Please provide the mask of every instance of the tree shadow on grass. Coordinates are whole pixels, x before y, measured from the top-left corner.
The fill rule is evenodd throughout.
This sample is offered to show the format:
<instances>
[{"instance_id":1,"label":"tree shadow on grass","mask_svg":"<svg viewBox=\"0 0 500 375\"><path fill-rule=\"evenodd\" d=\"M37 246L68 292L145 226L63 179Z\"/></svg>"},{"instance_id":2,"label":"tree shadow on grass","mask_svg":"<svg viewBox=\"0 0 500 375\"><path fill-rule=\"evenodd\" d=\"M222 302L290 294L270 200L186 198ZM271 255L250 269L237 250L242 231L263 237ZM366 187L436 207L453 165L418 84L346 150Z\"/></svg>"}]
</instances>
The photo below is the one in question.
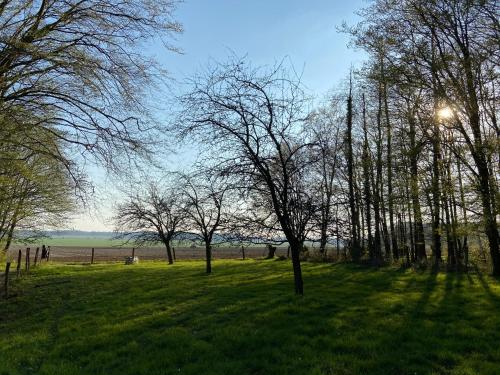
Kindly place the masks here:
<instances>
[{"instance_id":1,"label":"tree shadow on grass","mask_svg":"<svg viewBox=\"0 0 500 375\"><path fill-rule=\"evenodd\" d=\"M367 364L366 373L394 374L433 373L433 363L427 359L427 354L430 349L425 330L427 309L433 298L439 283L437 274L433 272L419 273L408 271L406 285L402 286L399 292L395 292L396 296L386 310L387 316L379 315L380 322L372 335L373 345L378 348L376 355L377 359Z\"/></svg>"},{"instance_id":2,"label":"tree shadow on grass","mask_svg":"<svg viewBox=\"0 0 500 375\"><path fill-rule=\"evenodd\" d=\"M490 300L493 305L495 305L500 311L500 296L494 293L491 289L488 283L485 278L483 273L477 266L477 264L474 264L474 269L478 279L484 291ZM491 280L497 280L498 282L497 278L492 277Z\"/></svg>"},{"instance_id":3,"label":"tree shadow on grass","mask_svg":"<svg viewBox=\"0 0 500 375\"><path fill-rule=\"evenodd\" d=\"M96 348L113 347L131 341L156 354L150 358L155 365L146 366L151 373L160 373L166 369L181 368L190 373L308 373L321 362L326 362L331 350L337 349L344 358L343 363L347 365L355 357L371 349L355 342L344 346L345 333L359 329L352 322L363 323L362 316L368 311L363 302L373 294L385 290L395 278L378 280L375 288L361 288L372 283L385 274L379 273L360 274L352 281L352 270L315 277L311 275L307 277L310 292L303 299L293 296L290 286L291 279L270 273L257 282L249 282L246 275L236 284L228 284L233 270L227 274L221 273L211 279L220 283L208 286L204 293L193 295L187 303L188 296L183 296L184 303L181 310L144 318L123 329L104 335ZM345 286L358 287L358 291L341 289L329 295L312 293L328 284L336 275ZM138 371L130 362L123 361L119 363L111 362L109 368L126 370L129 366ZM158 361L158 357L170 355L157 350L172 346L170 362ZM56 358L77 354L66 349L56 353ZM330 323L339 313L344 313L340 322ZM144 309L139 298L134 300L138 309ZM316 267L312 267L308 270L314 274ZM92 364L84 359L85 367ZM90 367L92 372L98 369Z\"/></svg>"},{"instance_id":4,"label":"tree shadow on grass","mask_svg":"<svg viewBox=\"0 0 500 375\"><path fill-rule=\"evenodd\" d=\"M465 277L464 273L452 273L440 274L430 273L420 283L420 295L411 308L403 317L398 325L392 328L380 345L401 355L393 360L389 359L386 364L386 373L466 373L497 374L500 369L492 344L499 339L499 333L489 334L500 322L499 318L493 318L498 310L493 306L484 303L483 295L473 282L464 283Z\"/></svg>"},{"instance_id":5,"label":"tree shadow on grass","mask_svg":"<svg viewBox=\"0 0 500 375\"><path fill-rule=\"evenodd\" d=\"M98 269L91 272L77 272L71 284L64 286L67 297L64 303L65 313L59 319L57 339L52 341L41 337L10 348L9 353L25 352L36 344L46 350L36 350L32 356L45 358L39 374L169 374L177 373L200 374L403 374L415 369L420 373L429 373L436 369L435 363L439 358L426 359L432 350L429 345L440 345L440 337L432 332L434 315L440 312L433 298L440 283L437 275L420 275L393 269L370 270L350 265L338 267L320 264L304 264L306 295L302 298L293 295L293 277L289 265L284 262L256 262L214 263L214 274L201 278L202 262L170 267L166 266ZM55 307L51 303L63 290L46 290L45 301L36 292L31 292L47 325L54 318ZM40 328L27 312L21 318L17 333L25 336ZM450 278L443 287L450 298L455 290L455 283ZM12 367L23 373L13 361ZM25 361L24 369L31 364Z\"/></svg>"},{"instance_id":6,"label":"tree shadow on grass","mask_svg":"<svg viewBox=\"0 0 500 375\"><path fill-rule=\"evenodd\" d=\"M401 300L394 299L391 307L379 312L377 329L366 333L371 335L371 340L376 348L376 360L367 363L365 373L403 374L410 373L487 373L496 374L500 369L492 344L499 335L495 334L485 337L483 329L494 330L494 325L500 323L498 318L491 319L497 310L491 305L484 306L484 299L474 284L464 283L465 275L460 273L439 274L429 272L421 274L413 273L408 275L406 286L401 288L405 298ZM482 303L478 310L477 299ZM478 352L478 348L483 348L483 353Z\"/></svg>"}]
</instances>

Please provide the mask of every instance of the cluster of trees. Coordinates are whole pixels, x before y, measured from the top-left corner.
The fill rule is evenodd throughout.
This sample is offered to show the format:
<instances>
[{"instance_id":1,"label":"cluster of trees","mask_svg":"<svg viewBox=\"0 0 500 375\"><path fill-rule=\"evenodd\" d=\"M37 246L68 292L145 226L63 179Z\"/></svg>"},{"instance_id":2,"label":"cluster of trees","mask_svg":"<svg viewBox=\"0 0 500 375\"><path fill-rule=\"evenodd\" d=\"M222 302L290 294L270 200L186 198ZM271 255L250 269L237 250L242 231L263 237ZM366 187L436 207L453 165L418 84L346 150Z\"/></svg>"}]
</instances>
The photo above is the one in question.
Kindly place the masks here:
<instances>
[{"instance_id":1,"label":"cluster of trees","mask_svg":"<svg viewBox=\"0 0 500 375\"><path fill-rule=\"evenodd\" d=\"M75 207L75 197L88 191L89 186L81 169L81 162L91 156L93 161L101 162L110 167L116 167L133 155L148 156L155 129L146 104L147 90L158 79L164 76L162 70L138 48L150 39L161 40L169 49L168 40L172 34L182 30L172 17L176 2L169 0L150 1L142 0L115 1L111 0L5 0L0 2L0 242L4 251L9 247L16 229L43 229L52 224L64 222L67 215Z\"/></svg>"},{"instance_id":2,"label":"cluster of trees","mask_svg":"<svg viewBox=\"0 0 500 375\"><path fill-rule=\"evenodd\" d=\"M207 272L210 272L210 242L218 228L231 238L236 237L243 241L264 238L268 241L288 241L294 268L296 292L302 294L303 289L300 265L300 252L316 217L318 201L315 192L309 189L317 177L307 171L316 158L316 133L306 134L304 117L306 106L308 102L300 85L281 67L269 72L251 68L245 61L235 60L225 64L218 64L202 75L193 79L191 90L180 98L182 111L170 130L183 138L196 139L206 153L203 173L194 178L200 182L194 183L192 176L174 180L172 184L187 200L185 206L182 199L177 201L190 218L188 228L195 228L207 246ZM117 221L121 224L126 208L140 199L133 197L129 202L118 207ZM138 230L137 221L138 217L134 215L131 229Z\"/></svg>"},{"instance_id":3,"label":"cluster of trees","mask_svg":"<svg viewBox=\"0 0 500 375\"><path fill-rule=\"evenodd\" d=\"M114 221L118 238L140 245L156 243L163 243L166 249L167 258L170 265L174 262L172 240L177 239L188 238L201 240L205 244L206 256L206 272L211 274L212 245L221 238L213 236L227 230L229 216L228 207L232 206L227 203L231 188L221 178L200 174L189 176L184 174L176 173L169 176L171 178L160 185L157 181L148 183L146 187L141 191L134 190L127 201L117 205Z\"/></svg>"},{"instance_id":4,"label":"cluster of trees","mask_svg":"<svg viewBox=\"0 0 500 375\"><path fill-rule=\"evenodd\" d=\"M354 189L349 192L351 223L352 250L359 248L364 241L373 262L390 255L395 259L405 257L409 263L426 259L430 253L437 267L442 260L444 241L447 249L447 265L453 268L463 268L467 266L471 233L478 231L486 234L494 274L500 275L499 235L497 222L499 190L498 181L500 175L498 111L498 42L500 34L496 1L478 1L438 0L426 2L411 0L400 1L378 0L360 14L365 19L354 28L345 28L352 36L354 43L368 53L370 58L362 71L358 93L358 137L352 127L347 129L347 151L357 156L352 159L354 167L348 173ZM428 225L432 231L431 241L425 241L425 229ZM357 100L351 93L348 100Z\"/></svg>"},{"instance_id":5,"label":"cluster of trees","mask_svg":"<svg viewBox=\"0 0 500 375\"><path fill-rule=\"evenodd\" d=\"M497 122L499 25L494 1L432 0L377 0L362 12L363 21L354 27L344 27L356 46L365 50L370 57L363 68L351 75L348 87L319 108L311 108L311 102L296 75L283 64L273 68L254 68L247 61L234 58L226 63L214 64L192 79L188 92L179 98L182 110L169 130L191 143L195 139L205 155L201 183L193 184L189 177L174 178L175 193L171 201L159 199L171 210L174 206L184 213L183 231L197 231L207 246L207 271L210 272L210 242L215 232L242 240L286 241L290 247L297 294L303 294L300 255L305 241L317 241L323 254L328 243L339 245L339 239L344 239L349 256L355 261L367 260L375 265L400 260L410 264L431 261L438 268L445 257L451 270L467 268L471 235L486 235L494 274L500 274L500 261L498 228L499 128ZM143 233L160 226L145 218L146 226L126 211L145 197L137 196L118 208L117 218L121 228Z\"/></svg>"}]
</instances>

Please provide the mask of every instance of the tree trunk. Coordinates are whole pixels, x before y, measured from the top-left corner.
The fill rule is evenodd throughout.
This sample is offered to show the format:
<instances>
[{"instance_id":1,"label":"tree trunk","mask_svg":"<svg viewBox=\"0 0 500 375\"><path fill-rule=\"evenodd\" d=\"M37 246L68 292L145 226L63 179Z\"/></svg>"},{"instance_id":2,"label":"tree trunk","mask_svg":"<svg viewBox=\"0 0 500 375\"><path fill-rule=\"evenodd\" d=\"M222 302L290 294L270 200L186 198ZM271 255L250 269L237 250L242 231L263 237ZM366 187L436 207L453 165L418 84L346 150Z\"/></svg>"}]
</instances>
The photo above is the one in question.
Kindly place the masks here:
<instances>
[{"instance_id":1,"label":"tree trunk","mask_svg":"<svg viewBox=\"0 0 500 375\"><path fill-rule=\"evenodd\" d=\"M381 223L380 214L378 186L379 184L379 173L378 165L379 159L377 156L377 177L375 182L372 173L373 198L374 220L374 235L373 256L371 259L372 265L378 265L382 257L381 254ZM377 144L377 148L379 147Z\"/></svg>"},{"instance_id":2,"label":"tree trunk","mask_svg":"<svg viewBox=\"0 0 500 375\"><path fill-rule=\"evenodd\" d=\"M488 169L485 160L483 165L480 161L481 169L478 164L478 169L480 186L480 190L483 209L483 215L486 234L488 238L490 254L492 261L493 268L492 271L494 276L500 276L500 261L499 238L496 219L491 206L489 170Z\"/></svg>"},{"instance_id":3,"label":"tree trunk","mask_svg":"<svg viewBox=\"0 0 500 375\"><path fill-rule=\"evenodd\" d=\"M374 257L372 260L372 264L379 265L382 261L382 253L383 221L381 207L381 200L383 192L382 185L382 126L381 122L382 110L382 97L380 83L379 84L378 96L377 123L376 156L375 181L372 181L373 191L373 199L375 234L374 243Z\"/></svg>"},{"instance_id":4,"label":"tree trunk","mask_svg":"<svg viewBox=\"0 0 500 375\"><path fill-rule=\"evenodd\" d=\"M16 206L16 207L10 226L8 231L7 238L3 251L4 254L8 251L12 242L14 232L15 228L17 225L18 216L20 209L20 207L21 203Z\"/></svg>"},{"instance_id":5,"label":"tree trunk","mask_svg":"<svg viewBox=\"0 0 500 375\"><path fill-rule=\"evenodd\" d=\"M364 224L364 209L361 195L362 195L361 188L360 190L355 182L355 193L357 212L357 234L358 244L360 248L360 256L362 256L364 251L365 245L364 235L365 231ZM355 169L355 181L361 180L361 175L357 174Z\"/></svg>"},{"instance_id":6,"label":"tree trunk","mask_svg":"<svg viewBox=\"0 0 500 375\"><path fill-rule=\"evenodd\" d=\"M382 126L383 84L379 79L378 94L377 126L378 134L377 157L377 173L379 201L379 218L382 228L382 237L384 245L385 255L386 258L390 258L391 252L388 229L387 226L384 193L382 149ZM380 62L381 66L382 62Z\"/></svg>"},{"instance_id":7,"label":"tree trunk","mask_svg":"<svg viewBox=\"0 0 500 375\"><path fill-rule=\"evenodd\" d=\"M408 220L409 242L409 247L405 246L406 253L407 257L407 262L409 266L409 258L408 254L410 253L414 254L415 250L415 230L413 222L412 213L412 201L410 191L411 177L406 173L405 180L405 190L404 194L406 203L406 206L404 202L402 204L403 214L406 210L408 216ZM405 219L405 227L406 225L406 217Z\"/></svg>"},{"instance_id":8,"label":"tree trunk","mask_svg":"<svg viewBox=\"0 0 500 375\"><path fill-rule=\"evenodd\" d=\"M381 186L380 193L380 207L381 213L382 235L384 244L385 256L387 259L391 258L391 252L390 237L389 230L387 224L385 201L384 197L383 186Z\"/></svg>"},{"instance_id":9,"label":"tree trunk","mask_svg":"<svg viewBox=\"0 0 500 375\"><path fill-rule=\"evenodd\" d=\"M327 241L327 227L326 223L322 223L321 225L320 236L320 245L319 252L323 255L325 254Z\"/></svg>"},{"instance_id":10,"label":"tree trunk","mask_svg":"<svg viewBox=\"0 0 500 375\"><path fill-rule=\"evenodd\" d=\"M295 294L299 295L303 295L303 283L301 267L300 258L300 253L302 248L302 244L298 241L293 240L289 241L291 252L294 275Z\"/></svg>"},{"instance_id":11,"label":"tree trunk","mask_svg":"<svg viewBox=\"0 0 500 375\"><path fill-rule=\"evenodd\" d=\"M328 237L328 224L330 220L330 216L331 204L330 202L331 198L329 193L327 192L326 202L323 202L322 207L321 213L320 236L320 253L324 256L326 252L326 248Z\"/></svg>"},{"instance_id":12,"label":"tree trunk","mask_svg":"<svg viewBox=\"0 0 500 375\"><path fill-rule=\"evenodd\" d=\"M455 188L453 182L451 171L451 160L448 160L447 167L446 171L447 171L448 184L449 188L450 206L451 230L452 239L454 243L455 252L457 265L459 270L463 270L464 261L464 257L463 250L458 237L457 231L458 223L457 204L455 192Z\"/></svg>"},{"instance_id":13,"label":"tree trunk","mask_svg":"<svg viewBox=\"0 0 500 375\"><path fill-rule=\"evenodd\" d=\"M170 241L166 240L165 243L166 250L168 262L168 264L173 264L173 258L170 243Z\"/></svg>"},{"instance_id":14,"label":"tree trunk","mask_svg":"<svg viewBox=\"0 0 500 375\"><path fill-rule=\"evenodd\" d=\"M499 243L500 241L496 219L497 211L495 201L495 195L497 191L496 184L489 169L486 156L487 152L487 147L482 140L481 127L480 112L476 90L474 72L472 68L473 64L468 45L463 46L465 80L467 92L468 112L469 124L473 134L474 140L474 145L471 149L471 153L475 162L479 176L479 182L480 192L483 209L483 214L485 226L485 231L488 238L490 254L493 265L492 273L496 276L500 276L500 254Z\"/></svg>"},{"instance_id":15,"label":"tree trunk","mask_svg":"<svg viewBox=\"0 0 500 375\"><path fill-rule=\"evenodd\" d=\"M423 222L420 201L420 193L418 179L418 160L419 150L416 144L416 131L415 120L412 113L409 113L408 118L409 127L410 155L410 188L414 222L414 231L415 257L418 259L425 259L426 257L425 240Z\"/></svg>"},{"instance_id":16,"label":"tree trunk","mask_svg":"<svg viewBox=\"0 0 500 375\"><path fill-rule=\"evenodd\" d=\"M463 221L464 229L464 235L462 245L462 251L464 255L464 263L465 271L468 272L469 259L468 236L468 221L466 208L465 203L465 197L462 178L461 165L460 158L457 158L458 179L459 181L460 200L461 204Z\"/></svg>"},{"instance_id":17,"label":"tree trunk","mask_svg":"<svg viewBox=\"0 0 500 375\"><path fill-rule=\"evenodd\" d=\"M212 254L211 244L207 242L206 242L205 246L206 252L206 273L209 274L210 274L212 270L211 266Z\"/></svg>"},{"instance_id":18,"label":"tree trunk","mask_svg":"<svg viewBox=\"0 0 500 375\"><path fill-rule=\"evenodd\" d=\"M352 137L352 126L353 122L352 103L352 87L351 85L347 102L347 120L346 143L347 153L346 157L347 161L347 168L349 196L349 206L351 215L351 255L354 261L359 261L361 254L361 252L358 235L359 218L356 203L355 187L354 164Z\"/></svg>"},{"instance_id":19,"label":"tree trunk","mask_svg":"<svg viewBox=\"0 0 500 375\"><path fill-rule=\"evenodd\" d=\"M448 267L450 267L454 270L456 270L457 262L455 245L451 231L450 203L446 193L443 198L443 205L445 213L445 218L446 222L445 225L447 245L447 261Z\"/></svg>"},{"instance_id":20,"label":"tree trunk","mask_svg":"<svg viewBox=\"0 0 500 375\"><path fill-rule=\"evenodd\" d=\"M432 134L432 151L433 155L432 164L432 194L433 206L432 231L434 264L437 269L442 260L441 227L441 220L440 216L441 210L441 188L440 184L441 174L441 170L440 166L441 160L441 144L438 113L439 109L438 102L439 95L437 87L437 69L438 67L435 61L436 57L436 51L434 34L431 37L431 71L432 81L433 103Z\"/></svg>"},{"instance_id":21,"label":"tree trunk","mask_svg":"<svg viewBox=\"0 0 500 375\"><path fill-rule=\"evenodd\" d=\"M7 239L5 245L3 249L3 254L4 254L9 250L13 237L14 230L16 225L16 219L14 219L12 224L11 224L8 232Z\"/></svg>"},{"instance_id":22,"label":"tree trunk","mask_svg":"<svg viewBox=\"0 0 500 375\"><path fill-rule=\"evenodd\" d=\"M267 245L268 249L268 254L266 258L266 259L270 259L274 258L275 254L275 253L277 249L276 247L271 245Z\"/></svg>"},{"instance_id":23,"label":"tree trunk","mask_svg":"<svg viewBox=\"0 0 500 375\"><path fill-rule=\"evenodd\" d=\"M366 225L367 229L368 245L368 250L370 259L374 260L374 250L372 234L371 217L371 209L372 201L370 185L370 176L372 175L370 154L369 153L369 149L367 129L366 112L366 107L365 96L363 93L362 97L363 113L363 130L364 134L363 155L363 164L364 186L365 209Z\"/></svg>"},{"instance_id":24,"label":"tree trunk","mask_svg":"<svg viewBox=\"0 0 500 375\"><path fill-rule=\"evenodd\" d=\"M384 109L387 129L387 176L388 198L388 204L390 232L393 259L395 260L399 259L399 254L394 223L394 207L393 184L392 157L392 128L390 120L389 112L387 88L387 84L385 76L384 59L382 55L381 62L381 72L383 84Z\"/></svg>"},{"instance_id":25,"label":"tree trunk","mask_svg":"<svg viewBox=\"0 0 500 375\"><path fill-rule=\"evenodd\" d=\"M433 214L432 226L433 248L433 254L436 268L442 260L441 237L441 220L440 215L441 205L440 168L441 159L440 136L437 121L435 121L434 128L434 132L432 142L433 149L432 178L432 186Z\"/></svg>"}]
</instances>

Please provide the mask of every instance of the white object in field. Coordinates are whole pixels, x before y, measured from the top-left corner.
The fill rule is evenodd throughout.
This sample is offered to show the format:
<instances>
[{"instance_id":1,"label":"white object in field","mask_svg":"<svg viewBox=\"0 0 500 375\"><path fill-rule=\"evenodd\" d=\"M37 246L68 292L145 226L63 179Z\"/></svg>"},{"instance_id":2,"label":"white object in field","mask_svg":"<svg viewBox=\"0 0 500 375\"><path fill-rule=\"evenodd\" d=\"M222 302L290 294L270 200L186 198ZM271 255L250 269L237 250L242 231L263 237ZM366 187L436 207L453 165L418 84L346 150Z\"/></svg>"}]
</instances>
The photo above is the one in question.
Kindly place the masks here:
<instances>
[{"instance_id":1,"label":"white object in field","mask_svg":"<svg viewBox=\"0 0 500 375\"><path fill-rule=\"evenodd\" d=\"M136 256L133 257L129 256L125 258L125 265L128 265L135 264L139 263L139 258Z\"/></svg>"}]
</instances>

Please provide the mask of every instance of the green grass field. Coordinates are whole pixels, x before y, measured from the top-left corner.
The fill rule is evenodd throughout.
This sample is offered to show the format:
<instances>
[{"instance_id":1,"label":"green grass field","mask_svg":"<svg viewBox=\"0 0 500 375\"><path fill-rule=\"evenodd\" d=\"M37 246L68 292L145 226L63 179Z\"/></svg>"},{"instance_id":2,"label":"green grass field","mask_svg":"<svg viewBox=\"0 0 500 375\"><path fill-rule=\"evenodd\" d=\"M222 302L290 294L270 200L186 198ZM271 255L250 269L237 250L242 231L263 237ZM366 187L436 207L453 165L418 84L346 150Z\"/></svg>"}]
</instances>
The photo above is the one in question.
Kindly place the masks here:
<instances>
[{"instance_id":1,"label":"green grass field","mask_svg":"<svg viewBox=\"0 0 500 375\"><path fill-rule=\"evenodd\" d=\"M215 261L212 276L204 275L204 262L188 261L169 266L162 262L147 262L132 266L117 264L79 265L45 264L30 275L13 284L11 299L0 301L0 374L218 374L500 374L500 282L482 274L434 274L387 268L375 270L352 265L304 263L305 297L294 297L290 262L286 261Z\"/></svg>"}]
</instances>

